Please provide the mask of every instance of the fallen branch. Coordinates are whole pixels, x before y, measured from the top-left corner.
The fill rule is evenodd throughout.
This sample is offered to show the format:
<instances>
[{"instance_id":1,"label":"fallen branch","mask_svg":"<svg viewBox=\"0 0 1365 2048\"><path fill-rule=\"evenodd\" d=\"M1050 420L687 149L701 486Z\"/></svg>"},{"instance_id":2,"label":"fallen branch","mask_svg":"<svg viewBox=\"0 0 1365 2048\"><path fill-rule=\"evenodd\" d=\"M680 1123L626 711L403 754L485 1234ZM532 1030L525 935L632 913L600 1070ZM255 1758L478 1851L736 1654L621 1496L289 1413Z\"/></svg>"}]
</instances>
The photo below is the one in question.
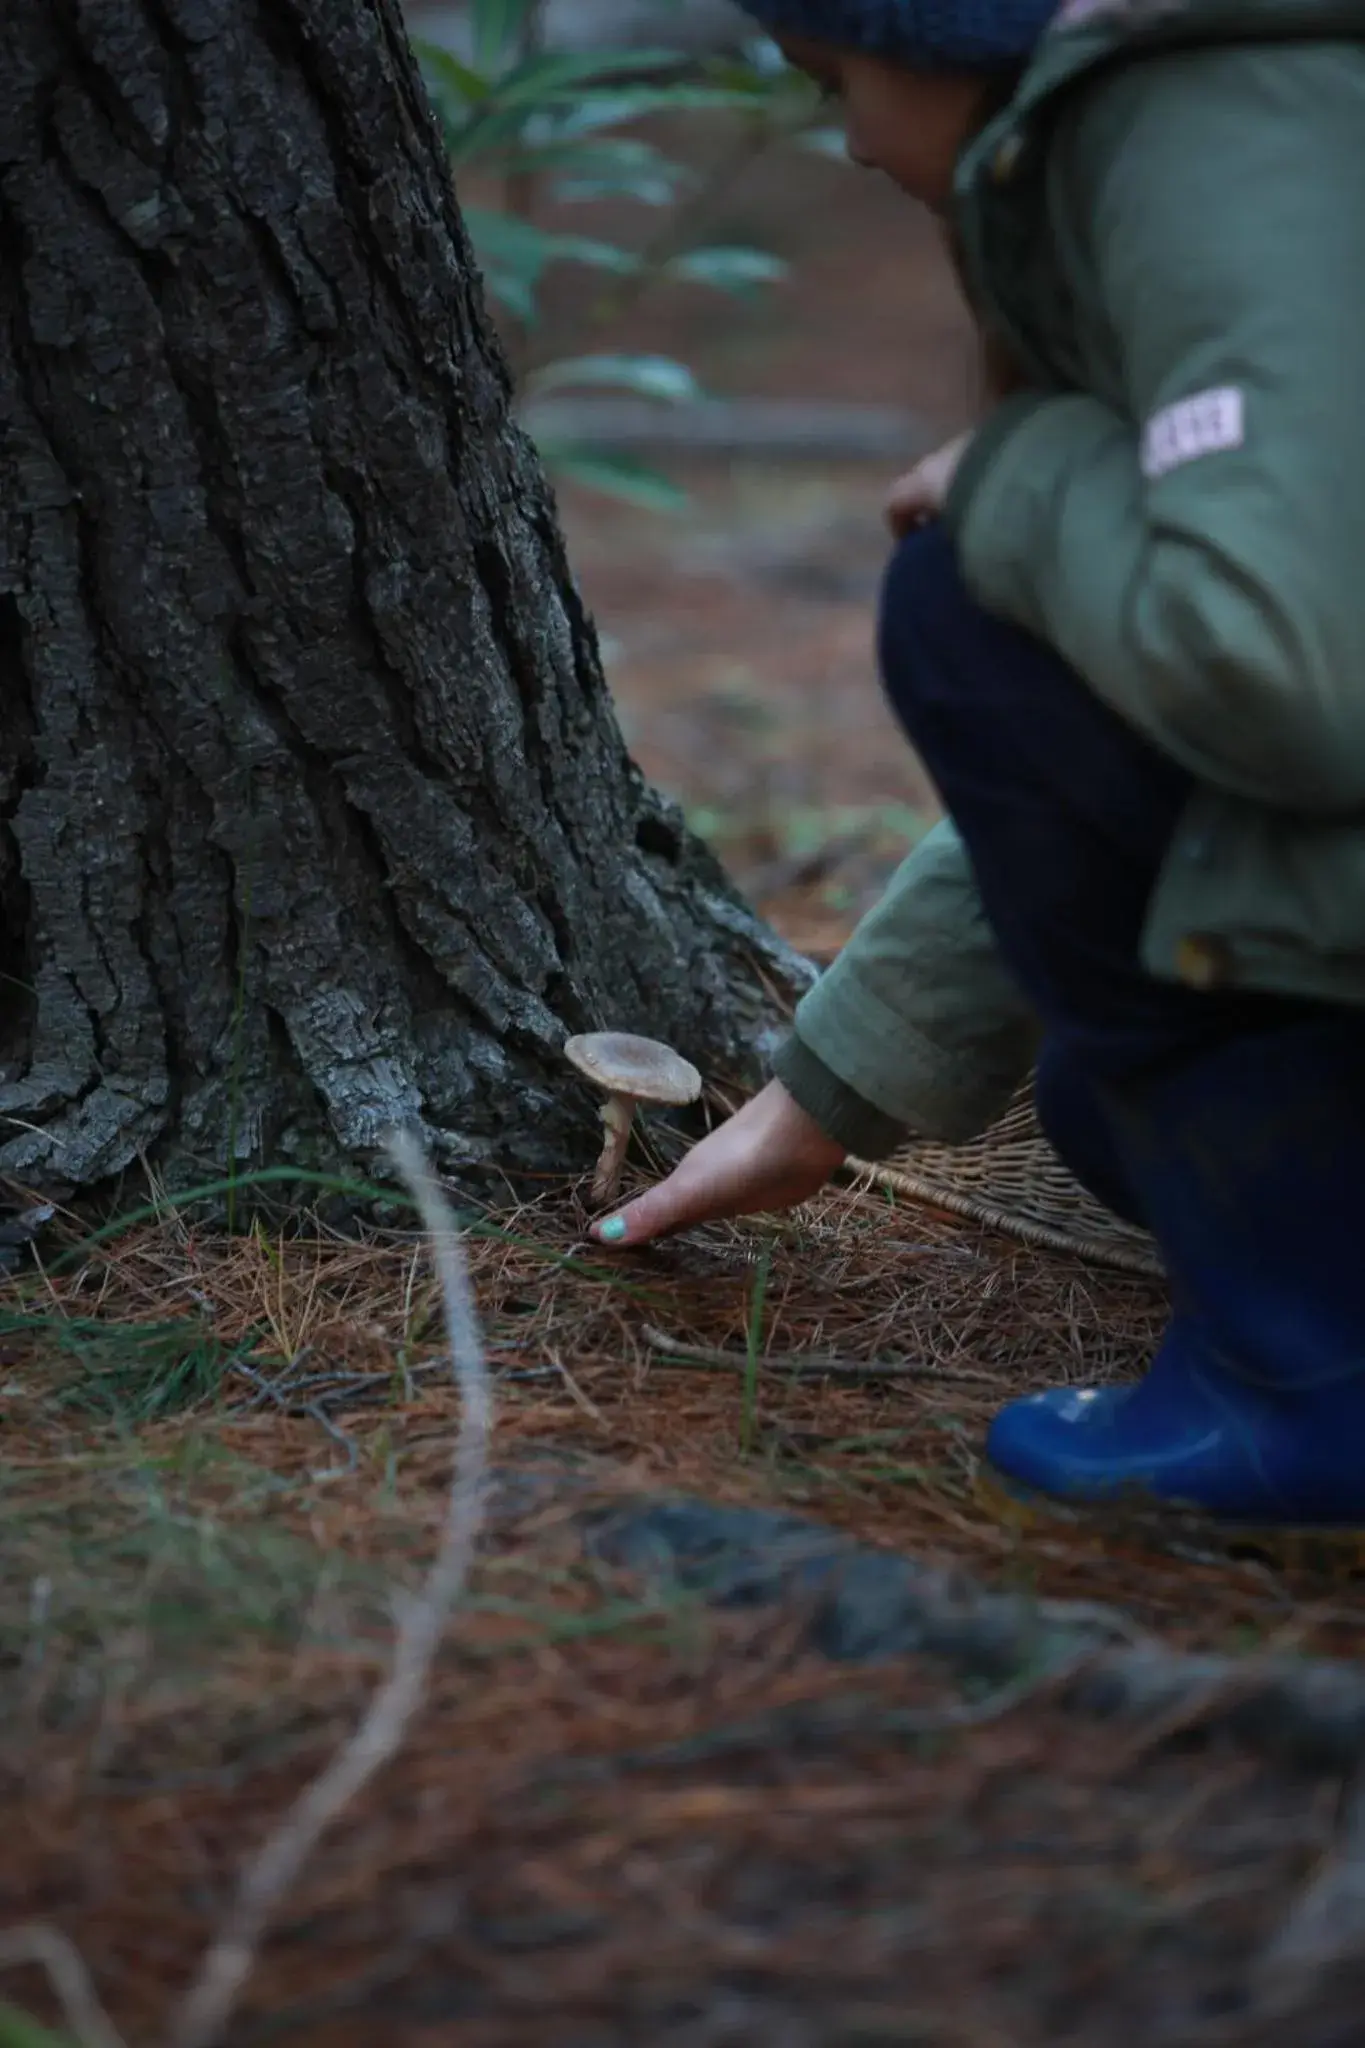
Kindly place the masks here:
<instances>
[{"instance_id":1,"label":"fallen branch","mask_svg":"<svg viewBox=\"0 0 1365 2048\"><path fill-rule=\"evenodd\" d=\"M988 1590L958 1572L858 1545L819 1524L772 1511L680 1498L614 1506L594 1516L588 1541L608 1563L729 1608L796 1603L805 1613L803 1641L818 1653L847 1665L923 1656L941 1660L965 1679L1008 1686L1022 1673L1077 1655L1077 1667L1057 1686L1058 1703L1083 1714L1127 1724L1143 1734L1143 1746L1195 1730L1222 1730L1260 1751L1327 1774L1365 1769L1365 1675L1353 1664L1276 1652L1248 1658L1172 1650L1094 1605L1044 1601Z\"/></svg>"},{"instance_id":2,"label":"fallen branch","mask_svg":"<svg viewBox=\"0 0 1365 2048\"><path fill-rule=\"evenodd\" d=\"M1088 1644L1039 1669L1027 1670L979 1700L925 1708L898 1707L860 1697L785 1703L767 1712L661 1744L599 1758L570 1758L554 1765L546 1775L546 1782L600 1778L612 1780L627 1772L651 1772L803 1751L824 1754L840 1742L885 1741L913 1743L941 1735L974 1731L1004 1719L1017 1708L1053 1700L1079 1669L1101 1653Z\"/></svg>"},{"instance_id":3,"label":"fallen branch","mask_svg":"<svg viewBox=\"0 0 1365 2048\"><path fill-rule=\"evenodd\" d=\"M795 1353L760 1357L759 1367L792 1378L834 1377L857 1381L872 1381L914 1379L960 1383L978 1383L999 1389L999 1377L986 1372L913 1361L853 1361L816 1353ZM706 1369L727 1369L743 1373L749 1365L746 1352L684 1342L650 1326L643 1326L640 1333L652 1351L665 1361Z\"/></svg>"},{"instance_id":4,"label":"fallen branch","mask_svg":"<svg viewBox=\"0 0 1365 2048\"><path fill-rule=\"evenodd\" d=\"M414 1139L399 1133L389 1145L393 1162L413 1193L429 1236L441 1288L452 1368L462 1396L463 1416L445 1521L437 1556L419 1593L402 1601L391 1669L354 1734L288 1811L245 1872L227 1922L211 1946L171 2028L171 2048L210 2048L222 2038L271 1922L321 1838L377 1771L397 1753L421 1701L451 1610L464 1587L484 1515L488 1450L492 1417L491 1391L467 1271L452 1216Z\"/></svg>"}]
</instances>

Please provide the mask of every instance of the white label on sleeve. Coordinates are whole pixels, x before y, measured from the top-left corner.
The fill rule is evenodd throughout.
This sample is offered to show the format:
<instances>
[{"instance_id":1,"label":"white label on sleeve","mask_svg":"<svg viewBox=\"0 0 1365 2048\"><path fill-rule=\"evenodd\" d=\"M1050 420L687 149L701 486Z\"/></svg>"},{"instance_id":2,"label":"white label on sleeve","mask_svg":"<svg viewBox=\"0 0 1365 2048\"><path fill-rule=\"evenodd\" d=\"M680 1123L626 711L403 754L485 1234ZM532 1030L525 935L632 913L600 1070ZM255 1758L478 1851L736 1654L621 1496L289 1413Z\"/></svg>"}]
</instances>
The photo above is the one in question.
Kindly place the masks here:
<instances>
[{"instance_id":1,"label":"white label on sleeve","mask_svg":"<svg viewBox=\"0 0 1365 2048\"><path fill-rule=\"evenodd\" d=\"M1054 13L1050 26L1063 29L1082 24L1095 17L1114 16L1140 24L1160 16L1184 11L1188 0L1063 0Z\"/></svg>"},{"instance_id":2,"label":"white label on sleeve","mask_svg":"<svg viewBox=\"0 0 1365 2048\"><path fill-rule=\"evenodd\" d=\"M1069 27L1081 24L1096 16L1119 12L1114 0L1063 0L1063 4L1058 8L1053 17L1053 24L1058 27Z\"/></svg>"},{"instance_id":3,"label":"white label on sleeve","mask_svg":"<svg viewBox=\"0 0 1365 2048\"><path fill-rule=\"evenodd\" d=\"M1244 395L1240 387L1222 387L1208 390L1164 408L1147 422L1142 436L1141 465L1144 476L1152 481L1189 462L1214 453L1240 448L1244 441Z\"/></svg>"}]
</instances>

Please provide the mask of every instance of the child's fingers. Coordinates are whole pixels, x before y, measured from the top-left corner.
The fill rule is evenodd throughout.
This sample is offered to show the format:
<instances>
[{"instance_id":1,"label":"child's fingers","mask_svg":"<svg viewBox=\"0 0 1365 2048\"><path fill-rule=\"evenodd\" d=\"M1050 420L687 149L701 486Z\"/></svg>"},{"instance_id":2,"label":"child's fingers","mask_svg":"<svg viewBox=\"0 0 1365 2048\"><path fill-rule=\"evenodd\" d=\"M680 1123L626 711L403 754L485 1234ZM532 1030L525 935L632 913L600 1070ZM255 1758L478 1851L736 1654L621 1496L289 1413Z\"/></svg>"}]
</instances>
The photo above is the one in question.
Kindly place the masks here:
<instances>
[{"instance_id":1,"label":"child's fingers","mask_svg":"<svg viewBox=\"0 0 1365 2048\"><path fill-rule=\"evenodd\" d=\"M612 1216L595 1222L591 1227L591 1237L610 1246L641 1245L706 1217L710 1209L703 1189L676 1186L677 1176L673 1175L630 1202Z\"/></svg>"},{"instance_id":2,"label":"child's fingers","mask_svg":"<svg viewBox=\"0 0 1365 2048\"><path fill-rule=\"evenodd\" d=\"M893 485L886 502L886 516L894 534L902 538L917 527L941 516L963 455L971 437L965 433L924 459Z\"/></svg>"},{"instance_id":3,"label":"child's fingers","mask_svg":"<svg viewBox=\"0 0 1365 2048\"><path fill-rule=\"evenodd\" d=\"M924 527L934 515L923 508L910 511L897 507L888 509L887 522L894 539L901 540Z\"/></svg>"},{"instance_id":4,"label":"child's fingers","mask_svg":"<svg viewBox=\"0 0 1365 2048\"><path fill-rule=\"evenodd\" d=\"M917 470L898 480L887 497L885 508L886 521L895 538L902 538L922 524L929 515L930 504L923 479Z\"/></svg>"},{"instance_id":5,"label":"child's fingers","mask_svg":"<svg viewBox=\"0 0 1365 2048\"><path fill-rule=\"evenodd\" d=\"M843 1147L828 1137L775 1079L723 1124L698 1143L669 1176L592 1228L592 1237L607 1246L638 1245L697 1223L792 1206L815 1192L844 1159Z\"/></svg>"},{"instance_id":6,"label":"child's fingers","mask_svg":"<svg viewBox=\"0 0 1365 2048\"><path fill-rule=\"evenodd\" d=\"M927 515L922 509L908 509L900 504L892 504L887 506L886 515L887 523L894 538L901 540L924 525Z\"/></svg>"}]
</instances>

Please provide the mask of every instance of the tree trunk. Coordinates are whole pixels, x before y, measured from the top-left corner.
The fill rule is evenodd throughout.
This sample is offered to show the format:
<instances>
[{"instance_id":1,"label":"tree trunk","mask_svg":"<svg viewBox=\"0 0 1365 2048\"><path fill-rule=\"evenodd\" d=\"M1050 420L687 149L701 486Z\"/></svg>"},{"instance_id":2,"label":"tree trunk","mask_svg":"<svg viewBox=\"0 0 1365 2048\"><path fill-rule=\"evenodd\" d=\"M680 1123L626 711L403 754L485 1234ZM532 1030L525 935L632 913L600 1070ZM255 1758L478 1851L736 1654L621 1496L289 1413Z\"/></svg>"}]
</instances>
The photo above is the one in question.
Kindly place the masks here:
<instances>
[{"instance_id":1,"label":"tree trunk","mask_svg":"<svg viewBox=\"0 0 1365 2048\"><path fill-rule=\"evenodd\" d=\"M4 0L0 12L0 971L4 986L0 1172L31 1186L89 1187L144 1157L171 1182L267 1162L327 1169L366 1158L394 1123L418 1124L442 1161L536 1168L587 1159L596 1140L592 1110L558 1055L565 1033L608 1024L667 1037L706 1070L744 1070L773 1015L772 990L803 975L626 757L539 463L509 416L508 382L395 0Z\"/></svg>"}]
</instances>

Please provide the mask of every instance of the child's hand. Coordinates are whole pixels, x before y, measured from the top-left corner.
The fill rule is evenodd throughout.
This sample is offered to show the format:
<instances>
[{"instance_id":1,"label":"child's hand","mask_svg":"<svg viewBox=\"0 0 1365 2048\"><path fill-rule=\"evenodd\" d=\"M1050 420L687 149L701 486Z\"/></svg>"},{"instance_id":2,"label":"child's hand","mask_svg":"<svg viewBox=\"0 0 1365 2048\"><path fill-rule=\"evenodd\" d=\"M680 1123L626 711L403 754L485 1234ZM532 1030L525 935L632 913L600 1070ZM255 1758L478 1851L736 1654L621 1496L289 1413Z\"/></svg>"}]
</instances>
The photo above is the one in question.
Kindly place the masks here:
<instances>
[{"instance_id":1,"label":"child's hand","mask_svg":"<svg viewBox=\"0 0 1365 2048\"><path fill-rule=\"evenodd\" d=\"M962 458L972 438L969 430L925 458L893 485L886 501L885 516L894 536L899 540L927 521L941 514Z\"/></svg>"},{"instance_id":2,"label":"child's hand","mask_svg":"<svg viewBox=\"0 0 1365 2048\"><path fill-rule=\"evenodd\" d=\"M592 1236L602 1243L636 1245L698 1222L789 1208L817 1193L847 1155L797 1104L776 1079L708 1137L699 1142L670 1176L616 1214L592 1226Z\"/></svg>"}]
</instances>

